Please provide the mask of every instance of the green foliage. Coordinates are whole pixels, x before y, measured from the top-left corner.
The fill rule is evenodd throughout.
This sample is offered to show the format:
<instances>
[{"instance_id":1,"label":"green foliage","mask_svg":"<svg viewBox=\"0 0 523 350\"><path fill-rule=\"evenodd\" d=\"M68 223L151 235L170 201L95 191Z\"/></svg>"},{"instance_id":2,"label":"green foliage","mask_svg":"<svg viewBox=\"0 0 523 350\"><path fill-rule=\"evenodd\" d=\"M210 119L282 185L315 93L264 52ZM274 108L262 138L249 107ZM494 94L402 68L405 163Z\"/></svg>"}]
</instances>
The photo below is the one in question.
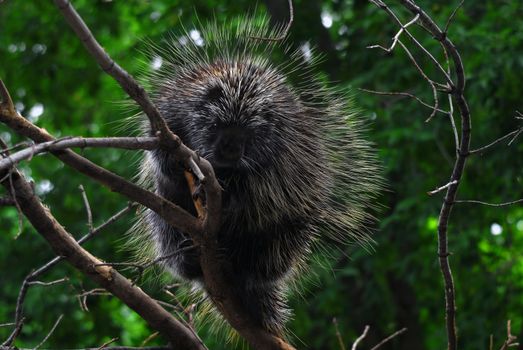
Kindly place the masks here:
<instances>
[{"instance_id":1,"label":"green foliage","mask_svg":"<svg viewBox=\"0 0 523 350\"><path fill-rule=\"evenodd\" d=\"M390 189L380 201L388 208L380 214L380 226L375 238L378 243L372 255L353 247L330 263L331 269L316 269L317 280L291 302L296 316L289 327L305 345L295 342L301 348L338 349L332 317L336 317L345 344L351 344L367 323L372 327L362 347L366 349L396 330L406 326L410 330L389 345L391 349L443 349L445 344L443 285L437 258L437 218L443 194L428 197L425 193L449 181L455 147L448 117L439 114L428 123L424 122L432 111L410 100L359 93L356 98L371 122L371 136L380 151ZM130 115L121 103L126 97L117 84L97 67L50 1L6 1L0 4L0 78L7 84L21 113L56 136L93 136L126 135L131 132L124 119ZM523 209L521 205L497 208L470 204L457 204L453 211L449 231L451 262L456 282L460 349L487 349L490 333L499 345L505 335L506 320L511 318L513 333L523 338ZM391 54L365 48L373 44L389 45L397 29L384 12L364 0L318 1L295 1L295 18L290 41L297 46L310 41L325 57L318 69L344 88L367 88L384 91L410 91L426 101L433 100L430 89L399 47ZM449 35L461 52L467 76L466 94L473 118L473 147L479 147L519 127L513 112L523 109L523 27L520 22L523 12L520 1L466 2L451 25ZM105 296L88 297L89 312L82 311L75 296L83 291L97 287L63 263L41 278L47 281L69 276L68 284L30 289L25 306L26 326L15 345L29 348L39 343L61 313L65 319L44 347L96 347L117 336L119 345L138 345L152 333L143 320L116 299ZM170 30L175 36L184 27L189 30L215 17L218 22L253 11L267 13L262 2L255 8L250 1L135 1L95 1L78 0L73 2L99 41L119 64L135 75L149 62L143 60L144 39L159 42ZM19 166L32 179L43 199L63 225L77 238L87 231L85 211L78 186L83 183L92 205L95 222L99 224L126 205L126 200L67 168L47 154ZM16 209L0 209L0 324L12 320L18 289L25 275L54 256L45 242L24 220L20 237L14 240L19 228ZM509 148L504 142L485 154L469 158L458 198L500 202L523 198L523 142L516 142ZM133 214L113 225L85 247L101 258L112 262L125 260L129 252L121 250L123 233L130 227ZM137 154L115 150L83 150L84 156L130 179L135 173ZM418 1L442 26L459 1ZM419 29L411 30L437 58L444 58L438 43ZM0 137L13 145L23 140L0 124ZM420 52L410 46L430 77L439 77ZM143 286L147 291L160 298L157 283ZM205 341L212 349L227 348L207 336ZM408 12L395 7L404 22L410 19ZM0 327L0 339L4 339L12 329ZM333 21L329 29L321 25L320 12L326 23ZM163 344L158 337L149 344ZM498 224L503 232L493 235ZM442 95L442 108L447 108Z\"/></svg>"}]
</instances>

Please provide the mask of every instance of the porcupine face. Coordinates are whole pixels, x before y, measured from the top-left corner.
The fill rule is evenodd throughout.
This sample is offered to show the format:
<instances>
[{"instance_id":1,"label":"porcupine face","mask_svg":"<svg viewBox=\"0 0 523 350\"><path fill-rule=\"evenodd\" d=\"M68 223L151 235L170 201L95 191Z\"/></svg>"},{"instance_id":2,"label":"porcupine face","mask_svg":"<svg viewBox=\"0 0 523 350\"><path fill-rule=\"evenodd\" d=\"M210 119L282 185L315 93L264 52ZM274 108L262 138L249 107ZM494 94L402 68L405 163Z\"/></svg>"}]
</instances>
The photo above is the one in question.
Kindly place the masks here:
<instances>
[{"instance_id":1,"label":"porcupine face","mask_svg":"<svg viewBox=\"0 0 523 350\"><path fill-rule=\"evenodd\" d=\"M197 67L181 76L180 83L177 90L184 90L191 95L183 117L186 126L182 133L182 139L210 162L218 171L251 172L259 172L272 165L283 149L285 142L284 138L289 111L296 111L298 107L298 100L285 84L283 77L272 69L258 66L253 63L244 61L240 62L216 62L211 65Z\"/></svg>"}]
</instances>

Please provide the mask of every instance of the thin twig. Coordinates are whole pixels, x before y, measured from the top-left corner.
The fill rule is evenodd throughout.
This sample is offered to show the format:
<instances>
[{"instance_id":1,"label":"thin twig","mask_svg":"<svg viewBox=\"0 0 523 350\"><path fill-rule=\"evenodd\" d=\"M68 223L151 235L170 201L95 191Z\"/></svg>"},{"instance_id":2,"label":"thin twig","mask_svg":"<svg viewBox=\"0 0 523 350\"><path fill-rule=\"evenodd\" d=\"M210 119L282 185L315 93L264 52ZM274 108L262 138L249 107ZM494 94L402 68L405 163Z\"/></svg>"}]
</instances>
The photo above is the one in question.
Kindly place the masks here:
<instances>
[{"instance_id":1,"label":"thin twig","mask_svg":"<svg viewBox=\"0 0 523 350\"><path fill-rule=\"evenodd\" d=\"M89 233L93 231L93 220L92 213L89 201L85 190L83 186L84 185L79 185L79 189L81 193L85 209L86 209L87 219L87 224L89 231Z\"/></svg>"},{"instance_id":2,"label":"thin twig","mask_svg":"<svg viewBox=\"0 0 523 350\"><path fill-rule=\"evenodd\" d=\"M0 181L1 182L8 178L9 180L9 188L10 196L6 198L11 198L12 202L11 203L15 206L17 210L18 224L18 230L15 236L15 240L21 235L23 228L23 218L20 207L17 201L15 196L14 189L11 176L11 170ZM3 84L0 85L0 90L4 90L3 92L1 91L0 92L4 99L4 101L0 107L8 110L10 109L9 105L12 105L12 101L10 98L9 93ZM0 138L0 147L3 151L3 157L10 157L10 152L7 145L4 140ZM5 203L10 203L7 199ZM5 159L1 159L0 162L1 162ZM7 104L7 107L4 105ZM1 175L1 168L0 173Z\"/></svg>"},{"instance_id":3,"label":"thin twig","mask_svg":"<svg viewBox=\"0 0 523 350\"><path fill-rule=\"evenodd\" d=\"M60 315L59 317L49 332L44 338L38 345L34 347L35 350L39 348L48 340L55 330L61 321L63 317L63 315Z\"/></svg>"},{"instance_id":4,"label":"thin twig","mask_svg":"<svg viewBox=\"0 0 523 350\"><path fill-rule=\"evenodd\" d=\"M14 166L23 160L29 159L38 154L42 153L80 147L78 148L118 148L132 150L150 150L158 148L159 144L158 138L154 137L109 137L95 138L73 137L67 137L37 144L33 144L26 148L19 151L0 160L0 171Z\"/></svg>"},{"instance_id":5,"label":"thin twig","mask_svg":"<svg viewBox=\"0 0 523 350\"><path fill-rule=\"evenodd\" d=\"M346 350L341 334L339 330L338 323L336 318L333 318L332 322L333 322L335 329L336 335L338 342L340 350Z\"/></svg>"},{"instance_id":6,"label":"thin twig","mask_svg":"<svg viewBox=\"0 0 523 350\"><path fill-rule=\"evenodd\" d=\"M21 318L19 322L16 322L16 325L14 330L4 342L5 343L0 344L0 349L5 348L11 350L11 346L12 344L16 339L20 333L23 327L25 320L25 318Z\"/></svg>"},{"instance_id":7,"label":"thin twig","mask_svg":"<svg viewBox=\"0 0 523 350\"><path fill-rule=\"evenodd\" d=\"M112 344L113 343L119 339L119 338L116 337L104 343L98 348L96 349L99 350L106 349L108 345Z\"/></svg>"},{"instance_id":8,"label":"thin twig","mask_svg":"<svg viewBox=\"0 0 523 350\"><path fill-rule=\"evenodd\" d=\"M23 230L23 217L21 208L16 197L16 195L13 183L12 174L12 169L10 169L8 173L9 175L9 189L11 197L13 198L14 204L17 210L18 222L18 230L16 234L15 235L15 239L16 239L22 234Z\"/></svg>"},{"instance_id":9,"label":"thin twig","mask_svg":"<svg viewBox=\"0 0 523 350\"><path fill-rule=\"evenodd\" d=\"M406 92L384 92L362 88L357 89L364 92L375 94L378 95L399 96L403 96L415 99L418 102L424 106L431 109L444 114L448 114L450 112L443 110L439 109L425 102L416 96L410 93Z\"/></svg>"},{"instance_id":10,"label":"thin twig","mask_svg":"<svg viewBox=\"0 0 523 350\"><path fill-rule=\"evenodd\" d=\"M474 154L481 153L489 149L502 141L511 137L513 136L515 137L509 142L508 146L510 146L523 130L523 128L519 128L519 129L513 131L505 135L486 145L477 149L472 150L468 153L470 154Z\"/></svg>"},{"instance_id":11,"label":"thin twig","mask_svg":"<svg viewBox=\"0 0 523 350\"><path fill-rule=\"evenodd\" d=\"M140 346L142 347L146 345L147 343L156 338L159 336L159 332L154 332L145 339L144 340L141 344Z\"/></svg>"},{"instance_id":12,"label":"thin twig","mask_svg":"<svg viewBox=\"0 0 523 350\"><path fill-rule=\"evenodd\" d=\"M519 343L516 343L517 336L512 335L511 330L511 320L508 320L507 323L507 338L504 343L500 349L501 350L506 350L510 347L517 346L519 346Z\"/></svg>"},{"instance_id":13,"label":"thin twig","mask_svg":"<svg viewBox=\"0 0 523 350\"><path fill-rule=\"evenodd\" d=\"M43 283L33 283L34 280L46 272L58 263L64 259L64 257L59 256L52 259L41 267L27 275L20 288L15 309L15 320L14 324L18 325L11 335L13 342L16 337L16 334L19 333L22 327L23 319L23 305L25 301L25 297L30 286L34 284L46 285ZM130 203L127 207L121 210L91 232L81 238L77 243L82 244L92 238L108 226L116 221L131 210L135 206ZM11 337L2 345L8 346L12 344L8 342ZM64 279L47 283L48 286L51 283L58 283Z\"/></svg>"},{"instance_id":14,"label":"thin twig","mask_svg":"<svg viewBox=\"0 0 523 350\"><path fill-rule=\"evenodd\" d=\"M451 78L446 72L438 61L409 31L408 29L404 29L405 32L410 39L414 42L416 46L422 50L425 54L442 73L449 84L453 87L453 83ZM397 24L401 27L404 27L400 19L396 15L383 1L379 0L368 0L388 13L390 17L394 19Z\"/></svg>"},{"instance_id":15,"label":"thin twig","mask_svg":"<svg viewBox=\"0 0 523 350\"><path fill-rule=\"evenodd\" d=\"M69 278L65 277L54 281L48 282L36 281L32 281L28 282L28 286L38 285L39 286L52 286L61 283L69 281Z\"/></svg>"},{"instance_id":16,"label":"thin twig","mask_svg":"<svg viewBox=\"0 0 523 350\"><path fill-rule=\"evenodd\" d=\"M453 185L457 184L457 180L453 180L455 181L452 181L443 186L439 187L432 191L427 192L428 195L433 195L438 193L445 189L446 189Z\"/></svg>"},{"instance_id":17,"label":"thin twig","mask_svg":"<svg viewBox=\"0 0 523 350\"><path fill-rule=\"evenodd\" d=\"M352 346L351 350L356 350L358 345L366 336L370 328L370 326L368 325L366 325L363 332L354 342Z\"/></svg>"},{"instance_id":18,"label":"thin twig","mask_svg":"<svg viewBox=\"0 0 523 350\"><path fill-rule=\"evenodd\" d=\"M499 207L508 206L519 203L523 203L523 199L514 200L514 201L499 203L492 203L476 200L455 200L454 203L469 203L478 204L495 207Z\"/></svg>"},{"instance_id":19,"label":"thin twig","mask_svg":"<svg viewBox=\"0 0 523 350\"><path fill-rule=\"evenodd\" d=\"M384 339L379 343L369 350L376 350L389 341L398 336L402 334L407 331L407 328L403 328L399 330L392 334L388 337Z\"/></svg>"},{"instance_id":20,"label":"thin twig","mask_svg":"<svg viewBox=\"0 0 523 350\"><path fill-rule=\"evenodd\" d=\"M465 0L462 0L459 4L453 11L447 21L443 31L444 33L448 33L448 28L449 30L450 25L454 18L457 12L462 6L463 5Z\"/></svg>"},{"instance_id":21,"label":"thin twig","mask_svg":"<svg viewBox=\"0 0 523 350\"><path fill-rule=\"evenodd\" d=\"M433 94L434 104L432 107L433 111L425 121L428 122L435 116L437 111L439 111L439 102L436 84L438 84L429 78L428 76L419 65L410 51L400 40L400 45L406 53L411 61L418 71L422 76L429 84L432 90Z\"/></svg>"},{"instance_id":22,"label":"thin twig","mask_svg":"<svg viewBox=\"0 0 523 350\"><path fill-rule=\"evenodd\" d=\"M0 327L4 327L13 326L17 324L15 323L2 323L4 324L0 324Z\"/></svg>"},{"instance_id":23,"label":"thin twig","mask_svg":"<svg viewBox=\"0 0 523 350\"><path fill-rule=\"evenodd\" d=\"M416 22L419 18L419 14L417 14L413 19L404 25L401 25L401 28L393 38L393 42L389 48L386 48L381 45L375 45L367 46L368 49L380 48L388 53L392 52L398 42L401 35L408 27Z\"/></svg>"},{"instance_id":24,"label":"thin twig","mask_svg":"<svg viewBox=\"0 0 523 350\"><path fill-rule=\"evenodd\" d=\"M130 267L135 268L138 272L138 276L133 280L133 284L137 282L142 276L145 271L154 265L158 264L158 263L178 255L183 252L185 252L194 249L198 247L195 245L191 245L186 247L180 248L175 251L165 255L159 257L144 263L123 262L119 263L101 263L94 265L97 267L101 266L124 267ZM185 241L181 242L182 245Z\"/></svg>"}]
</instances>

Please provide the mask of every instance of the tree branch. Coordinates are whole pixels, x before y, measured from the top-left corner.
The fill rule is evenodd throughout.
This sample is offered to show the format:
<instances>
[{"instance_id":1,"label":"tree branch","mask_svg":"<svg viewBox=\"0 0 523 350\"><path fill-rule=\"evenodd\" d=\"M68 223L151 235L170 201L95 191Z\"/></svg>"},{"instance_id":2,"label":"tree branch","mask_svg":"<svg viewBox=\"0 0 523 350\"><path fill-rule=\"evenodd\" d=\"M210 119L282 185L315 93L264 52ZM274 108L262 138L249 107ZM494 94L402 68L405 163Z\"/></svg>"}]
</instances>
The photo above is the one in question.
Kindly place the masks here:
<instances>
[{"instance_id":1,"label":"tree branch","mask_svg":"<svg viewBox=\"0 0 523 350\"><path fill-rule=\"evenodd\" d=\"M85 23L67 0L54 0L56 4L70 25L82 41L89 52L106 72L115 78L125 91L140 105L151 122L151 126L160 140L160 147L168 152L181 162L197 176L204 188L206 196L205 216L200 219L195 218L184 210L163 198L143 189L108 171L69 150L51 151L62 161L113 190L155 211L172 226L190 235L194 242L201 247L200 261L204 277L204 285L211 299L230 324L255 348L293 349L278 336L269 333L250 319L249 314L239 302L235 300L229 286L234 282L225 279L231 269L219 253L218 241L216 235L221 223L221 189L210 163L185 146L176 135L171 132L141 86L136 83L132 77L113 61L96 41ZM14 110L0 110L0 119L14 130L38 143L56 140L45 131L35 126L16 113ZM10 98L4 98L8 105L12 105ZM103 269L112 269L107 266L98 266Z\"/></svg>"},{"instance_id":2,"label":"tree branch","mask_svg":"<svg viewBox=\"0 0 523 350\"><path fill-rule=\"evenodd\" d=\"M402 328L389 336L370 349L371 350L376 350L378 349L386 343L393 339L394 338L402 334L407 331L407 328Z\"/></svg>"},{"instance_id":3,"label":"tree branch","mask_svg":"<svg viewBox=\"0 0 523 350\"><path fill-rule=\"evenodd\" d=\"M51 141L35 144L6 157L0 160L0 171L13 167L22 160L30 159L36 155L46 152L55 151L78 147L83 148L91 147L94 148L106 148L108 147L132 150L150 150L158 148L159 142L158 138L154 137L109 137L95 138L69 137Z\"/></svg>"},{"instance_id":4,"label":"tree branch","mask_svg":"<svg viewBox=\"0 0 523 350\"><path fill-rule=\"evenodd\" d=\"M471 127L471 118L469 109L464 95L465 79L463 64L460 55L455 46L429 15L411 0L400 0L401 4L414 15L419 17L418 23L433 36L436 40L440 42L448 56L454 62L454 72L457 82L452 81L451 76L425 47L405 28L405 33L430 59L434 65L443 75L449 86L449 93L455 101L461 118L461 132L459 136L457 154L452 173L449 180L446 194L440 212L438 223L438 255L445 286L446 314L446 324L448 343L448 350L457 350L455 290L449 259L448 241L447 237L450 214L455 201L456 196L470 149ZM369 0L389 14L392 19L399 24L400 28L405 27L390 8L382 0Z\"/></svg>"},{"instance_id":5,"label":"tree branch","mask_svg":"<svg viewBox=\"0 0 523 350\"><path fill-rule=\"evenodd\" d=\"M354 342L352 346L351 350L356 350L358 345L366 336L370 328L370 326L368 325L366 325L363 332Z\"/></svg>"},{"instance_id":6,"label":"tree branch","mask_svg":"<svg viewBox=\"0 0 523 350\"><path fill-rule=\"evenodd\" d=\"M115 269L105 266L95 266L102 262L85 250L74 240L72 235L59 224L48 209L42 205L39 199L34 193L32 187L16 170L12 176L16 197L24 214L38 231L48 242L58 256L64 256L66 260L94 281L117 297L139 314L153 328L161 332L171 343L173 347L179 347L185 349L206 349L193 333L174 318L139 288L132 285L130 281L118 273ZM2 185L9 186L5 180Z\"/></svg>"}]
</instances>

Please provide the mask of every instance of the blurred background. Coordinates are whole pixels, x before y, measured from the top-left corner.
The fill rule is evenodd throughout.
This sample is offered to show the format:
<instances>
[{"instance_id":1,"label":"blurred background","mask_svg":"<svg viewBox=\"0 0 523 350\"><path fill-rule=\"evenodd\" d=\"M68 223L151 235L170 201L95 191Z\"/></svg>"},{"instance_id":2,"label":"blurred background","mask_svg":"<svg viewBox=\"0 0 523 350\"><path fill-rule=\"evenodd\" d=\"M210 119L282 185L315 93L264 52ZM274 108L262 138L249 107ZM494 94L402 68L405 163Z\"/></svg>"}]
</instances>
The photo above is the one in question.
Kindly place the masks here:
<instances>
[{"instance_id":1,"label":"blurred background","mask_svg":"<svg viewBox=\"0 0 523 350\"><path fill-rule=\"evenodd\" d=\"M317 69L326 79L354 92L386 170L385 175L390 190L379 199L384 206L375 236L377 244L372 254L354 247L334 259L329 269L316 269L317 279L290 302L296 314L289 326L295 336L294 344L303 349L340 349L333 317L336 321L342 340L349 347L367 324L371 330L359 348L368 349L401 327L409 330L383 349L446 349L443 284L437 258L437 218L444 193L428 197L427 192L447 183L454 159L454 142L448 118L439 114L426 124L431 110L408 98L378 96L356 90L408 91L429 102L433 93L399 47L390 54L365 48L376 43L388 47L398 28L385 13L365 0L294 1L295 18L288 42L303 49L314 48L325 57ZM125 95L115 82L98 68L50 1L6 1L0 4L0 74L22 114L57 137L73 135L89 137L131 134L124 119L130 114L122 105ZM457 319L460 349L488 349L490 333L498 349L506 336L506 320L512 320L513 334L523 339L523 206L495 207L459 203L453 209L449 229L450 259L457 289ZM463 57L467 79L466 95L473 116L472 148L478 148L522 125L514 117L516 110L523 111L523 6L519 0L466 1L448 31ZM274 23L287 21L287 0L249 1L245 0L109 1L75 0L74 4L102 45L120 65L133 74L161 63L143 53L145 39L160 43L170 33L182 40L201 40L197 25L215 18L220 23L251 12L269 15ZM112 345L138 346L152 333L143 320L115 298L98 296L88 298L89 312L81 311L76 294L97 287L64 263L42 277L45 282L68 276L70 283L47 287L33 287L27 295L25 328L15 344L19 347L33 347L43 339L61 313L65 318L43 348L74 348L97 347L116 336L120 339ZM92 206L95 224L99 224L126 205L126 200L67 168L47 154L19 166L35 183L36 189L56 217L77 238L87 232L86 215L78 186L83 183ZM24 221L22 234L15 240L19 228L17 212L12 208L0 208L0 324L12 321L17 294L24 277L54 256L45 241ZM521 138L508 147L506 142L483 154L469 159L458 197L497 203L523 198L523 142ZM132 221L132 214L112 226L85 247L103 260L114 262L129 259L129 252L121 247ZM110 149L82 151L90 159L130 179L136 173L138 153ZM459 1L421 1L417 1L442 27ZM410 28L437 59L444 59L437 42L419 28ZM198 331L210 349L232 349L234 345L224 345L203 327ZM1 124L0 137L12 146L22 140ZM412 51L432 78L439 77L418 50ZM160 294L157 284L149 283L142 287L154 296ZM390 1L404 23L412 17ZM5 340L12 328L0 327L0 340ZM153 339L148 345L163 344L162 339Z\"/></svg>"}]
</instances>

